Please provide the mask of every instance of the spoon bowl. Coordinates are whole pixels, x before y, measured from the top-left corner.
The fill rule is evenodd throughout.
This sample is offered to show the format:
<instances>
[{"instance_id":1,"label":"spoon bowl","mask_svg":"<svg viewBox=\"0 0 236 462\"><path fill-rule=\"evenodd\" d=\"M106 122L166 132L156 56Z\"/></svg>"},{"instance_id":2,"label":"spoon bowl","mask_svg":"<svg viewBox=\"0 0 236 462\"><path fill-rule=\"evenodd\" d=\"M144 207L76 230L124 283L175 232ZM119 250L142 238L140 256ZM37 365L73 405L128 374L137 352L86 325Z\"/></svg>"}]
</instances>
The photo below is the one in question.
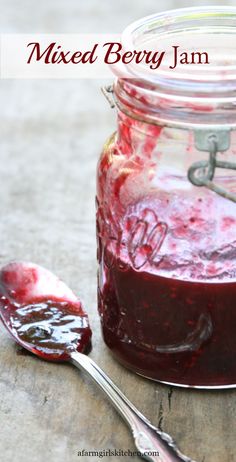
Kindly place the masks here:
<instances>
[{"instance_id":1,"label":"spoon bowl","mask_svg":"<svg viewBox=\"0 0 236 462\"><path fill-rule=\"evenodd\" d=\"M88 352L91 348L91 331L87 314L83 311L82 304L68 286L48 270L36 264L24 262L13 262L3 267L0 273L0 316L6 328L19 344L31 352L49 361L69 361L72 351Z\"/></svg>"}]
</instances>

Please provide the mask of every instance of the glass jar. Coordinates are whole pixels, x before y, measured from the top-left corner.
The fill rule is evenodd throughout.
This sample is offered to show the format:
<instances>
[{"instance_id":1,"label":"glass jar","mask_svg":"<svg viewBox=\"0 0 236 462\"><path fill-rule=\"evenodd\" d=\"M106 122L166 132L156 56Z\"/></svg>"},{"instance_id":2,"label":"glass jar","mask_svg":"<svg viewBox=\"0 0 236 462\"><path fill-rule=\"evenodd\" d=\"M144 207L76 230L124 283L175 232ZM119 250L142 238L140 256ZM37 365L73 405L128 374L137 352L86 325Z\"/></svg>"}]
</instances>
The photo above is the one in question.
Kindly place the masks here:
<instances>
[{"instance_id":1,"label":"glass jar","mask_svg":"<svg viewBox=\"0 0 236 462\"><path fill-rule=\"evenodd\" d=\"M147 45L148 40L159 39L159 47L165 38L175 43L183 38L185 44L197 37L194 46L201 42L201 37L206 37L217 64L213 66L181 66L173 71L159 68L155 73L146 73L141 65L127 77L117 77L112 90L118 114L118 129L106 143L98 164L97 183L97 228L99 269L98 282L98 303L104 340L116 358L126 367L148 378L176 385L215 388L233 387L236 383L236 335L236 109L236 56L229 47L235 42L236 8L221 7L217 8L205 7L171 11L146 18L129 26L122 36L123 47Z\"/></svg>"}]
</instances>

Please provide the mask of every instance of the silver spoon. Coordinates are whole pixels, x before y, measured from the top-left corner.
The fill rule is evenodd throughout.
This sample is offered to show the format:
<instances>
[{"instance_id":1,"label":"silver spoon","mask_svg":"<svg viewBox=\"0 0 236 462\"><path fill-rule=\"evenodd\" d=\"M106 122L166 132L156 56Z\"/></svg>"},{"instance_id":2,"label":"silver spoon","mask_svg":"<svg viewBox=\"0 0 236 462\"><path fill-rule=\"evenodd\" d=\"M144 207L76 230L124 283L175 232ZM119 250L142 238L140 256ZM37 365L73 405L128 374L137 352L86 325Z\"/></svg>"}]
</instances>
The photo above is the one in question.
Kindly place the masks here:
<instances>
[{"instance_id":1,"label":"silver spoon","mask_svg":"<svg viewBox=\"0 0 236 462\"><path fill-rule=\"evenodd\" d=\"M125 396L104 372L85 354L90 348L91 333L87 315L83 310L80 302L71 290L53 274L44 268L32 263L20 262L13 262L0 269L0 316L9 333L13 336L16 342L31 352L44 359L51 361L68 361L90 376L93 380L105 393L113 405L131 429L136 447L142 458L152 462L195 462L181 453L170 436L153 426L136 408Z\"/></svg>"}]
</instances>

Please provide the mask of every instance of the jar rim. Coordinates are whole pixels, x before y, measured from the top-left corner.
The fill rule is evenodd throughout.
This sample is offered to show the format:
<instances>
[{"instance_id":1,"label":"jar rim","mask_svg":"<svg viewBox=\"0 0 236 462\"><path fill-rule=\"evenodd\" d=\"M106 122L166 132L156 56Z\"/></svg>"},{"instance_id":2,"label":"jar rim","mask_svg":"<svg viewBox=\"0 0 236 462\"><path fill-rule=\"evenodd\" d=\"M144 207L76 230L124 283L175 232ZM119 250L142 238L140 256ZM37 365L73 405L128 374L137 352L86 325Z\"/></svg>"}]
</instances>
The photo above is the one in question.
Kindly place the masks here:
<instances>
[{"instance_id":1,"label":"jar rim","mask_svg":"<svg viewBox=\"0 0 236 462\"><path fill-rule=\"evenodd\" d=\"M146 39L148 35L154 33L154 37L162 37L166 33L170 37L177 36L176 31L182 33L186 41L186 30L190 36L192 31L209 31L212 35L210 42L216 54L219 54L219 62L223 65L204 66L198 71L189 72L189 66L182 66L180 71L176 68L173 72L160 67L153 73L145 73L142 66L123 65L123 70L113 65L113 71L117 77L114 87L115 96L119 109L130 116L140 120L159 125L174 125L189 128L197 126L214 126L219 128L223 125L230 128L236 129L236 54L234 50L234 41L236 37L236 7L224 6L206 6L202 7L183 8L166 11L145 17L129 25L124 31L121 38L123 51L135 49L135 44L140 37ZM227 38L226 42L222 42L225 50L225 43L229 44L229 48L226 48L227 53L222 52L221 47L215 45L220 36L220 43L223 36ZM233 60L233 64L228 64L228 59Z\"/></svg>"},{"instance_id":2,"label":"jar rim","mask_svg":"<svg viewBox=\"0 0 236 462\"><path fill-rule=\"evenodd\" d=\"M198 29L200 31L207 27L208 35L210 31L209 26L214 27L214 35L216 27L223 27L227 34L231 31L235 37L236 17L236 7L226 6L204 6L202 7L196 7L182 8L170 10L144 17L130 24L122 33L121 40L124 51L129 50L133 50L137 44L137 39L143 36L146 40L148 34L153 34L154 30L157 38L176 36L176 32L182 32L186 38L186 31L190 34ZM185 85L185 90L207 93L213 90L219 92L223 92L236 91L236 55L234 63L229 65L223 64L198 67L198 69L194 68L194 72L190 72L188 66L177 68L172 71L160 67L154 72L147 72L147 65L145 70L142 64L135 67L126 63L126 76L130 78L142 80L148 83L172 89L177 90Z\"/></svg>"}]
</instances>

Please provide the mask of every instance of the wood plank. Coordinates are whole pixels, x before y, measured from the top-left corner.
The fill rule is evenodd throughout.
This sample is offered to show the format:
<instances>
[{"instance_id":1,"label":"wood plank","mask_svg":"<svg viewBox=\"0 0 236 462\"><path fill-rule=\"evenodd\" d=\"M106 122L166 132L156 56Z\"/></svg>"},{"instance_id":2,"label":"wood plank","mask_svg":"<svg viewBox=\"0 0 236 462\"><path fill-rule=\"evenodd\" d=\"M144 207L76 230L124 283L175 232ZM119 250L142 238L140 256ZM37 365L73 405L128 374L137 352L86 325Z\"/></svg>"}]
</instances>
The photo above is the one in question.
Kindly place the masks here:
<instances>
[{"instance_id":1,"label":"wood plank","mask_svg":"<svg viewBox=\"0 0 236 462\"><path fill-rule=\"evenodd\" d=\"M177 441L183 452L199 462L235 462L235 418L236 410L235 391L209 392L173 388L149 381L137 376L126 370L113 359L102 341L96 305L96 278L95 209L94 205L96 160L104 139L115 129L114 116L99 91L100 81L2 81L0 87L1 104L0 125L1 158L0 167L0 234L1 238L0 261L1 266L12 259L31 260L52 270L65 280L81 298L89 314L93 331L93 349L91 356L114 380L134 403L152 422L171 434ZM49 364L22 352L12 341L0 326L0 452L2 461L9 462L66 462L99 460L91 457L78 458L78 450L134 449L132 438L121 419L91 381L70 365ZM5 5L6 17L2 30L44 30L69 31L74 30L78 20L82 30L85 24L97 25L99 16L101 28L113 23L115 14L117 31L133 19L152 12L156 9L156 2L149 0L136 8L138 2L117 2L110 5L93 0L84 4L68 1L57 2L57 15L54 23L50 14L50 7L54 12L55 5L53 1L37 3L38 15L31 16L27 0L22 0L21 7L24 17L18 12L11 18L9 6ZM161 2L157 9L164 9L178 4L171 2ZM109 457L110 462L122 460L116 457ZM19 6L15 0L10 5ZM82 18L77 19L81 11Z\"/></svg>"}]
</instances>

